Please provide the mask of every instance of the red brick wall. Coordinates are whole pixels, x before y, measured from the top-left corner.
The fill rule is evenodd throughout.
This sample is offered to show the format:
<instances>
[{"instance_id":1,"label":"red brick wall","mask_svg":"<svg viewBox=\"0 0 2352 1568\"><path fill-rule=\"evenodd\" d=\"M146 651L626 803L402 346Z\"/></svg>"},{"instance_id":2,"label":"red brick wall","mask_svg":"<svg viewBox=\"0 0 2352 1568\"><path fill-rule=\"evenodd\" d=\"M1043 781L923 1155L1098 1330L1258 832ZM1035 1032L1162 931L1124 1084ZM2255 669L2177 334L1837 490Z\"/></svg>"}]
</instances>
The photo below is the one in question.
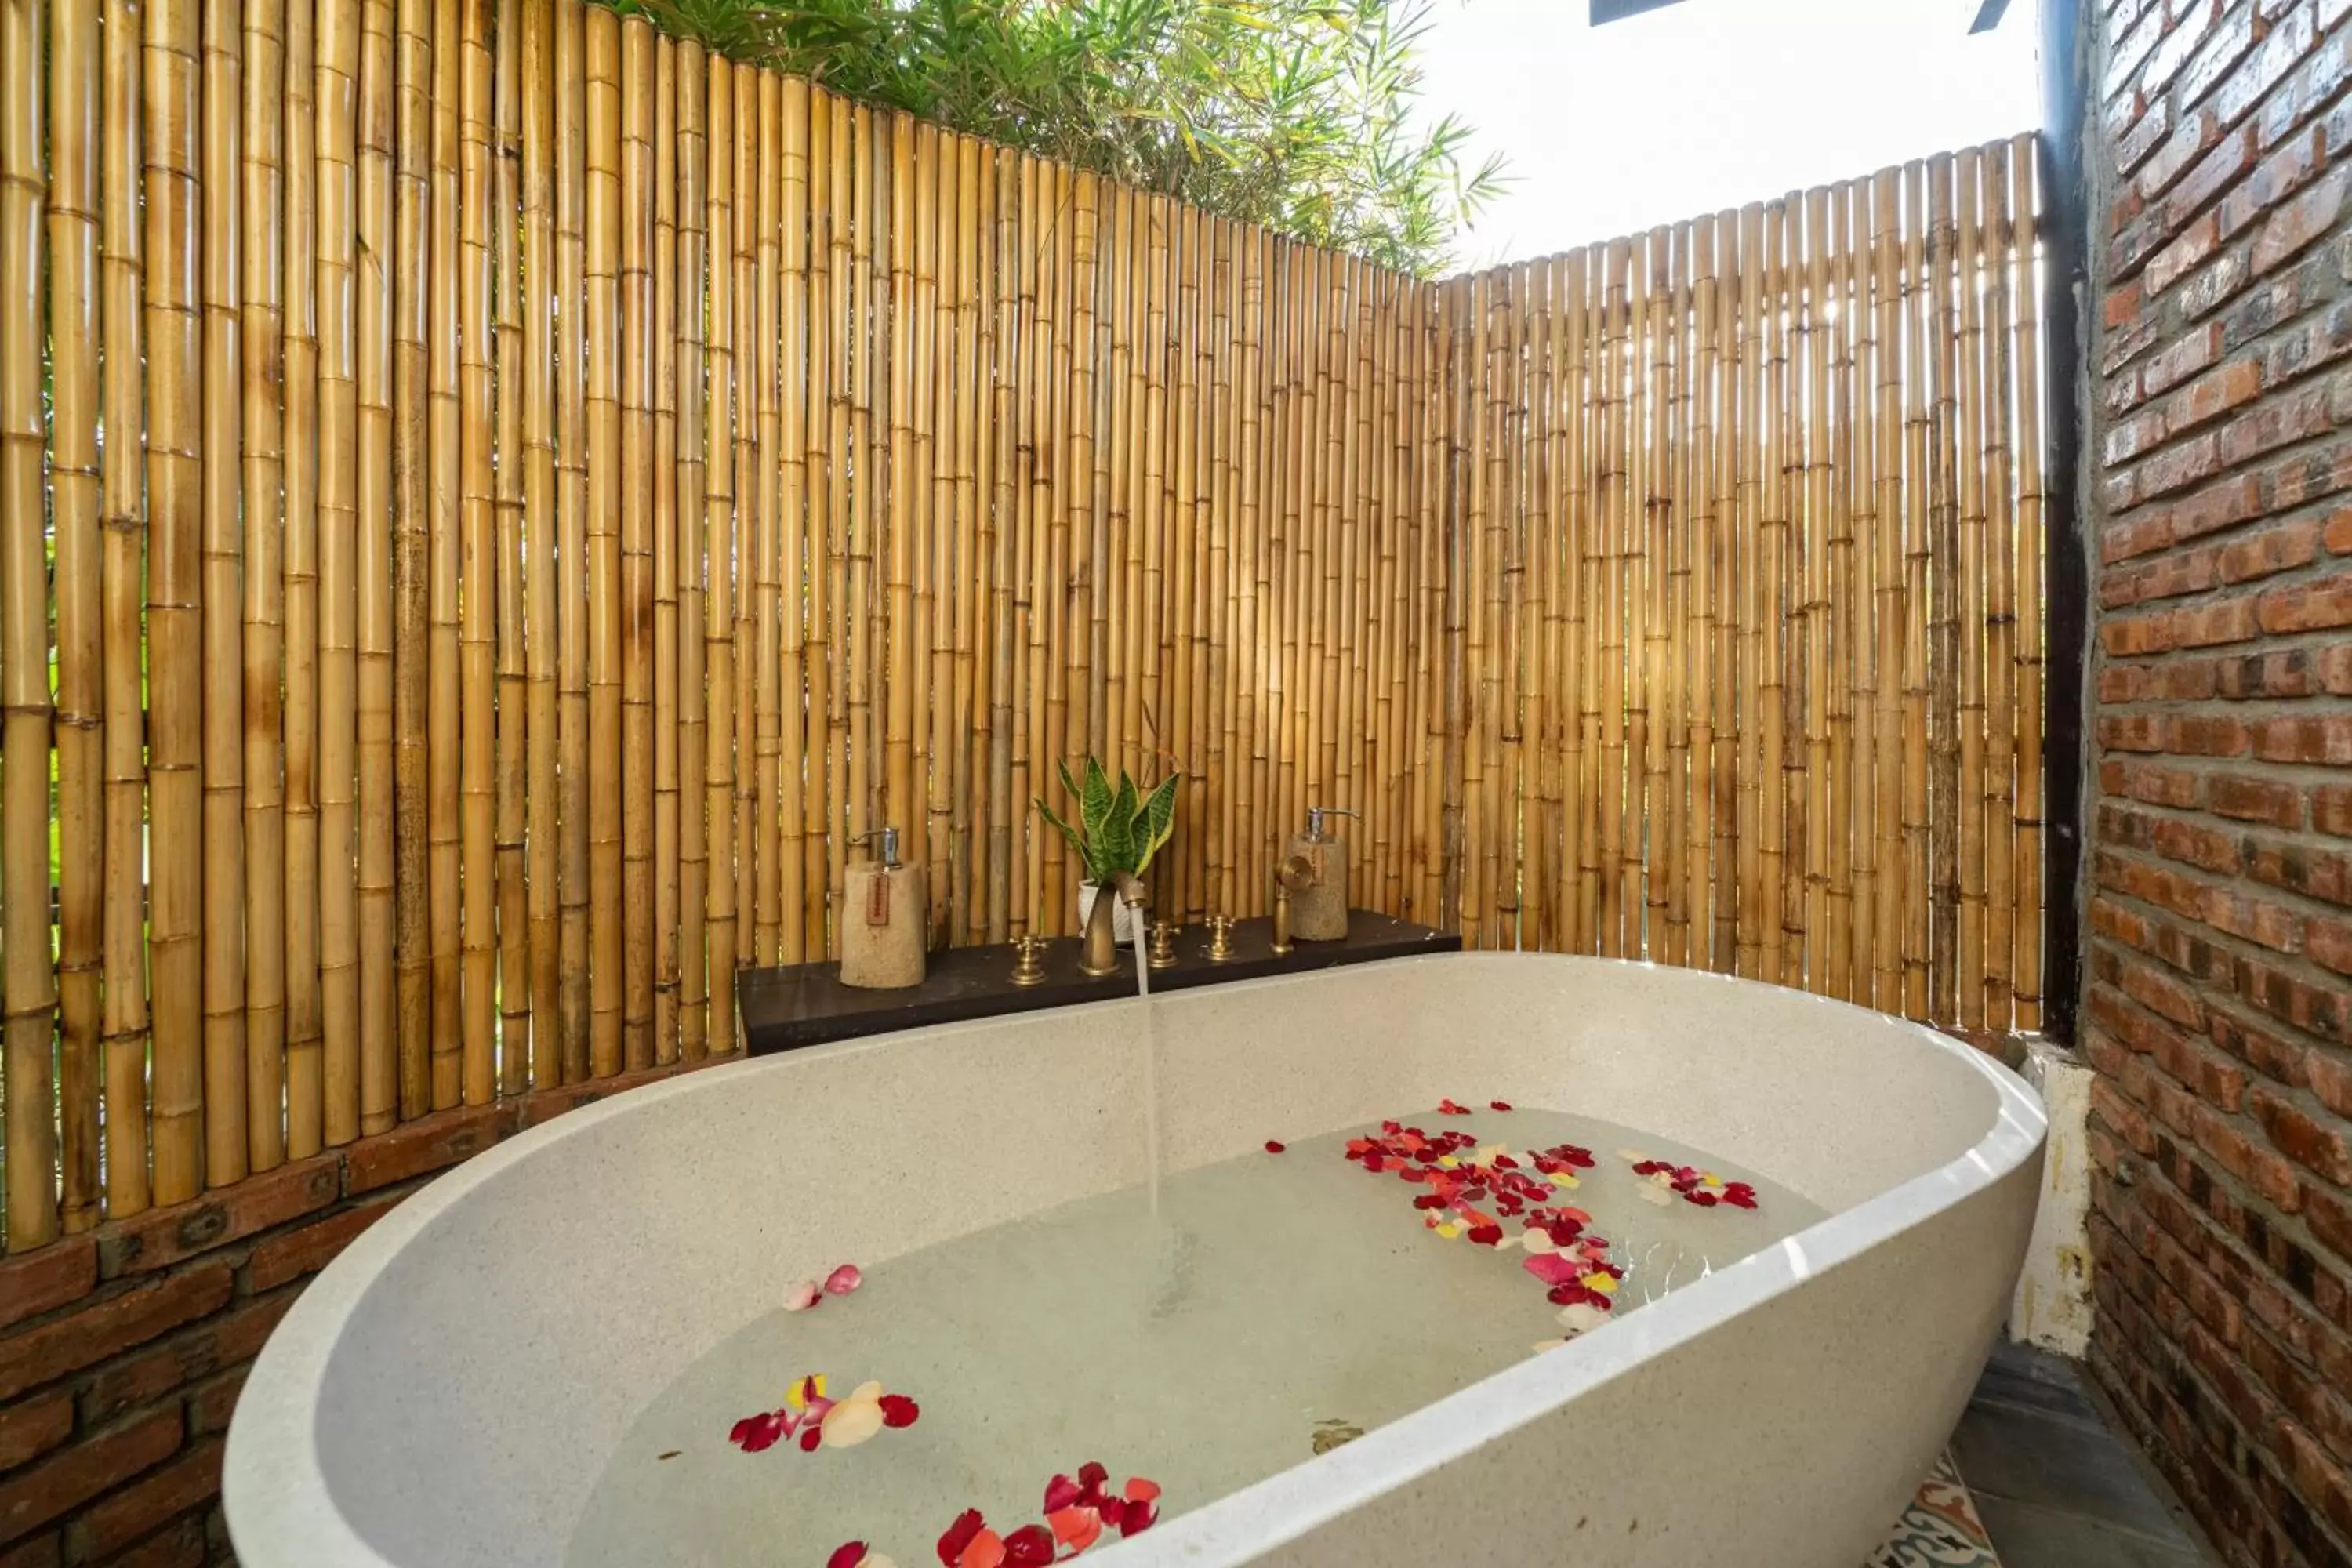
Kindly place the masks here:
<instances>
[{"instance_id":1,"label":"red brick wall","mask_svg":"<svg viewBox=\"0 0 2352 1568\"><path fill-rule=\"evenodd\" d=\"M232 1561L217 1500L223 1440L235 1401L254 1356L311 1274L431 1174L561 1111L677 1070L659 1068L489 1106L445 1113L238 1184L190 1204L148 1213L0 1263L0 1568L176 1567Z\"/></svg>"},{"instance_id":2,"label":"red brick wall","mask_svg":"<svg viewBox=\"0 0 2352 1568\"><path fill-rule=\"evenodd\" d=\"M2094 549L2093 760L2083 1042L2094 1067L2095 1372L2233 1563L2312 1565L2352 1563L2352 0L2083 0L2095 28L2088 158L2097 316L2089 356L2086 526Z\"/></svg>"}]
</instances>

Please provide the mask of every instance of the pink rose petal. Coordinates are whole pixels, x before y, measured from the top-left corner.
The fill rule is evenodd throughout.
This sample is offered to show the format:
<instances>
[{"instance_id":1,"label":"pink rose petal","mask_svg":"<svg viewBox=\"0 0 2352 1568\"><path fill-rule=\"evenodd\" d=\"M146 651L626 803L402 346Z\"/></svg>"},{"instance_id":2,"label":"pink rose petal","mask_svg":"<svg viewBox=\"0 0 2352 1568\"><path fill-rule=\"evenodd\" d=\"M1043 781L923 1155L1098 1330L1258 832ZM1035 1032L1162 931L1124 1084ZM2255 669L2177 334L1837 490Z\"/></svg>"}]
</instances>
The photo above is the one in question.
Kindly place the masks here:
<instances>
[{"instance_id":1,"label":"pink rose petal","mask_svg":"<svg viewBox=\"0 0 2352 1568\"><path fill-rule=\"evenodd\" d=\"M828 1275L824 1285L824 1293L838 1296L845 1296L859 1289L863 1281L862 1272L856 1265L845 1263L838 1267Z\"/></svg>"},{"instance_id":2,"label":"pink rose petal","mask_svg":"<svg viewBox=\"0 0 2352 1568\"><path fill-rule=\"evenodd\" d=\"M782 1305L784 1310L796 1312L807 1310L818 1304L821 1298L818 1286L812 1280L801 1279L793 1282L785 1288Z\"/></svg>"}]
</instances>

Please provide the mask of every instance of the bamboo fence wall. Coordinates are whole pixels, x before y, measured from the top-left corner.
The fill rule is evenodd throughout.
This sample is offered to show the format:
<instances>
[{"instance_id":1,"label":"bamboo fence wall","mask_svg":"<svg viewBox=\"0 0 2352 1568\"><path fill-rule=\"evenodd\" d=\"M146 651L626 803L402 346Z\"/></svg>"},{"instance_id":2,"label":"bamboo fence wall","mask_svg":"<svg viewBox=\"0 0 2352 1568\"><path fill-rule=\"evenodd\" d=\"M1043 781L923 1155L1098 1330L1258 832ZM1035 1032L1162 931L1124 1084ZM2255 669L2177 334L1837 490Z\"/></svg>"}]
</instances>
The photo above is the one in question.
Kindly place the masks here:
<instances>
[{"instance_id":1,"label":"bamboo fence wall","mask_svg":"<svg viewBox=\"0 0 2352 1568\"><path fill-rule=\"evenodd\" d=\"M6 1247L18 1251L446 1108L733 1048L732 971L836 952L841 869L871 830L896 824L929 869L935 942L1073 930L1077 864L1028 812L1065 756L1187 776L1155 902L1181 920L1262 910L1273 851L1314 803L1356 810L1356 901L1466 931L1475 940L1711 963L1954 1022L2032 1026L2037 911L2034 405L2030 157L2005 144L1497 273L1432 284L716 58L581 0L23 0L0 10L0 889Z\"/></svg>"}]
</instances>

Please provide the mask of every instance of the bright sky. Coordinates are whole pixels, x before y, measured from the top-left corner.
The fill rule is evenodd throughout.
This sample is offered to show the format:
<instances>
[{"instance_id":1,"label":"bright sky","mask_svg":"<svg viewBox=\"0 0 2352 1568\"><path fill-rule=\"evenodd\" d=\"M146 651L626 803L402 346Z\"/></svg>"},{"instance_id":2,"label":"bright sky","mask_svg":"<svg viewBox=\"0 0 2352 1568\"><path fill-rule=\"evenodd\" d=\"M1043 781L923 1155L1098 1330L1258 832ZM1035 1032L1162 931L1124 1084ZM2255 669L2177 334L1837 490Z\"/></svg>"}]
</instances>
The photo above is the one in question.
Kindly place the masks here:
<instances>
[{"instance_id":1,"label":"bright sky","mask_svg":"<svg viewBox=\"0 0 2352 1568\"><path fill-rule=\"evenodd\" d=\"M1427 110L1457 112L1477 128L1470 165L1499 150L1516 181L1461 241L1462 261L1473 267L1524 258L1827 181L1865 174L1887 163L2032 129L2040 123L2036 0L2015 0L1992 33L1968 36L1979 0L1691 0L1593 29L1585 0L1433 0L1423 55Z\"/></svg>"}]
</instances>

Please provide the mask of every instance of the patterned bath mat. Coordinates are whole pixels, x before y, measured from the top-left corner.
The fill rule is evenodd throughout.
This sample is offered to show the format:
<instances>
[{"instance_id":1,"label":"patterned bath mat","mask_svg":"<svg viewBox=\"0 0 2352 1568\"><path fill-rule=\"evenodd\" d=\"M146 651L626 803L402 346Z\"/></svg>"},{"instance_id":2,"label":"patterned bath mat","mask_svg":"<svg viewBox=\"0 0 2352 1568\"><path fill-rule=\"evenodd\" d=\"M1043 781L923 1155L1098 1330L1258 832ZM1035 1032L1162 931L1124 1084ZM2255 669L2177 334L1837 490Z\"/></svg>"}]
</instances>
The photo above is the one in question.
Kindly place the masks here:
<instances>
[{"instance_id":1,"label":"patterned bath mat","mask_svg":"<svg viewBox=\"0 0 2352 1568\"><path fill-rule=\"evenodd\" d=\"M1940 1458L1884 1544L1868 1558L1863 1568L2000 1568L2000 1561L1949 1453Z\"/></svg>"}]
</instances>

